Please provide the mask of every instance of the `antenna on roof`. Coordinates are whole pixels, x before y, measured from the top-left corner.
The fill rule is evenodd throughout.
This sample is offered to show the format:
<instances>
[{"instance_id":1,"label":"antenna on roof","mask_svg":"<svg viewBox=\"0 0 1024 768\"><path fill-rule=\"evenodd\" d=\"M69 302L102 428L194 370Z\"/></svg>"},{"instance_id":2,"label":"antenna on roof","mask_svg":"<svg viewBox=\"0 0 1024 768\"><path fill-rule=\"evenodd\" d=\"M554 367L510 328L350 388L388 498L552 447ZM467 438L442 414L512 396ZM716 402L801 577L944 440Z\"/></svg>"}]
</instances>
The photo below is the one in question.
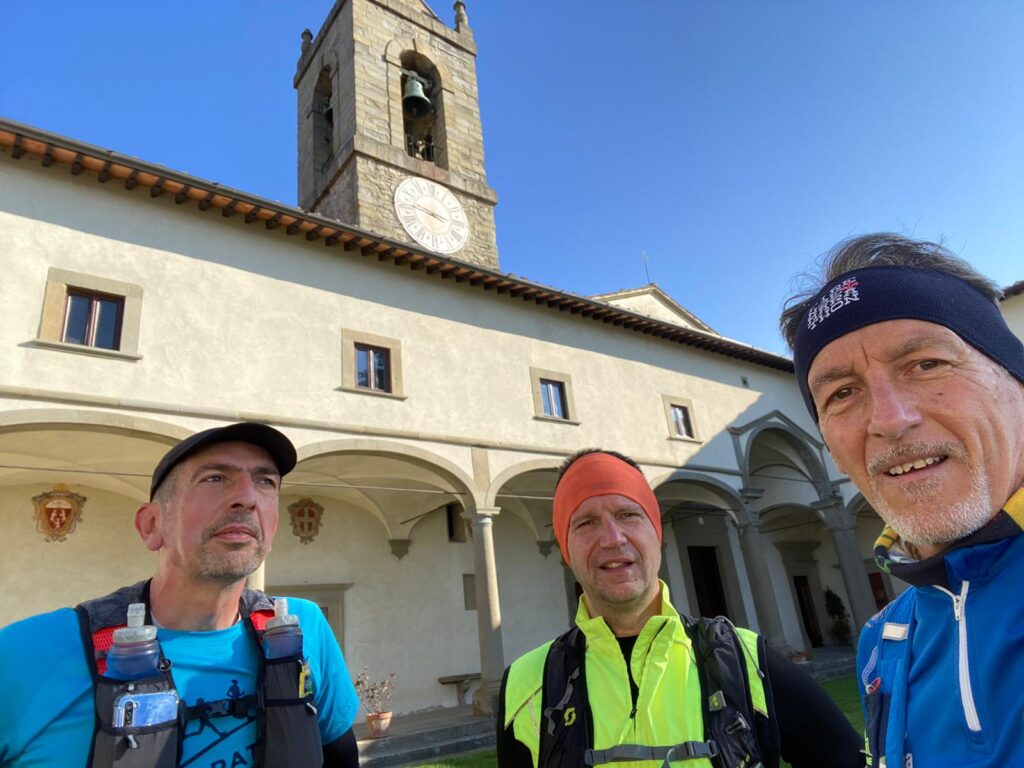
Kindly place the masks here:
<instances>
[{"instance_id":1,"label":"antenna on roof","mask_svg":"<svg viewBox=\"0 0 1024 768\"><path fill-rule=\"evenodd\" d=\"M649 258L646 251L641 251L641 259L643 263L648 286L651 282L648 268Z\"/></svg>"}]
</instances>

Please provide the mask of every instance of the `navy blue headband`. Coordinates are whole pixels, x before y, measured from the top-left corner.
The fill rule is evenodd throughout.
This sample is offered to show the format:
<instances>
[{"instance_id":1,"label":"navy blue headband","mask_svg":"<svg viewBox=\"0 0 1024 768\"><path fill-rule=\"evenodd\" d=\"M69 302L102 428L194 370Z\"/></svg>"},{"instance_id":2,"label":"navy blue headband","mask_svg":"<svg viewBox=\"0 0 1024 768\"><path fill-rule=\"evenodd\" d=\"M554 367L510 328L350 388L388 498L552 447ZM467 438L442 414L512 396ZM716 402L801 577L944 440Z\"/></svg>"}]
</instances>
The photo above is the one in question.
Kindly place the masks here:
<instances>
[{"instance_id":1,"label":"navy blue headband","mask_svg":"<svg viewBox=\"0 0 1024 768\"><path fill-rule=\"evenodd\" d=\"M946 327L1004 368L1017 379L1024 382L1024 346L1008 327L996 303L970 284L949 274L929 269L894 266L875 266L851 271L831 281L814 297L797 330L794 345L794 363L799 387L812 418L818 422L817 411L807 383L808 372L815 358L825 346L844 335L869 325L896 319L914 319L933 323Z\"/></svg>"}]
</instances>

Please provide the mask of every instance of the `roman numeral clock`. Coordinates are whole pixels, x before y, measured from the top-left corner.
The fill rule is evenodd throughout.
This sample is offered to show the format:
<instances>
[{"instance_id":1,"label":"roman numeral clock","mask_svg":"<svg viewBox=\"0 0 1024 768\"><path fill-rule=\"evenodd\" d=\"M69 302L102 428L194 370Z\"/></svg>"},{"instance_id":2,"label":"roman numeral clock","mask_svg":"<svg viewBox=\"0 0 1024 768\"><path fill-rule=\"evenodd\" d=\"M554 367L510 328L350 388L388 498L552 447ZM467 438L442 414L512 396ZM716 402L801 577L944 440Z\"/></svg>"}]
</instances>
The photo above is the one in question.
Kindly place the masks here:
<instances>
[{"instance_id":1,"label":"roman numeral clock","mask_svg":"<svg viewBox=\"0 0 1024 768\"><path fill-rule=\"evenodd\" d=\"M454 253L466 244L469 234L469 223L463 207L457 197L445 187L422 178L407 178L400 183L394 192L394 204L396 213L405 231L419 244L433 251L444 254Z\"/></svg>"}]
</instances>

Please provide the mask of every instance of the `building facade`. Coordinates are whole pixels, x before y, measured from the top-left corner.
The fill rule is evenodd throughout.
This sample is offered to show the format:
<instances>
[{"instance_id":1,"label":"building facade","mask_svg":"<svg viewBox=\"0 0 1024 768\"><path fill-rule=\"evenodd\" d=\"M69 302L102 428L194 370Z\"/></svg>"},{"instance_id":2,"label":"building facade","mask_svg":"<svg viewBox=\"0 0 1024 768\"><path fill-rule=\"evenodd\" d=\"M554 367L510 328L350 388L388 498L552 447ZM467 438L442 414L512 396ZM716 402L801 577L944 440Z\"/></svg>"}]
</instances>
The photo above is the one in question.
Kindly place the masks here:
<instances>
[{"instance_id":1,"label":"building facade","mask_svg":"<svg viewBox=\"0 0 1024 768\"><path fill-rule=\"evenodd\" d=\"M413 1L338 0L318 35L304 35L298 73L300 207L293 208L28 126L0 120L0 256L6 276L5 323L0 326L0 506L7 534L0 544L0 574L8 588L0 623L68 605L149 576L155 564L131 525L156 461L175 441L200 429L242 419L263 420L285 431L298 447L299 464L282 486L280 530L266 565L252 580L273 593L307 597L321 604L354 673L365 665L373 676L398 675L393 704L399 713L459 703L460 689L439 678L480 675L472 686L490 694L506 663L568 626L578 591L549 527L556 466L576 449L599 446L633 455L655 488L665 531L662 572L681 611L721 615L765 633L776 646L802 652L848 640L833 632L824 592L836 592L856 627L903 588L873 567L870 549L882 523L827 456L793 382L791 361L721 337L654 286L587 299L498 272L493 225L494 194L486 186L472 61L475 50L462 2L452 31ZM465 215L466 241L449 254L419 244L421 231L403 221L403 199L438 213L439 207L395 194L406 181L428 181L449 192ZM415 77L436 114L410 118L402 113L408 80ZM421 186L443 208L452 202Z\"/></svg>"}]
</instances>

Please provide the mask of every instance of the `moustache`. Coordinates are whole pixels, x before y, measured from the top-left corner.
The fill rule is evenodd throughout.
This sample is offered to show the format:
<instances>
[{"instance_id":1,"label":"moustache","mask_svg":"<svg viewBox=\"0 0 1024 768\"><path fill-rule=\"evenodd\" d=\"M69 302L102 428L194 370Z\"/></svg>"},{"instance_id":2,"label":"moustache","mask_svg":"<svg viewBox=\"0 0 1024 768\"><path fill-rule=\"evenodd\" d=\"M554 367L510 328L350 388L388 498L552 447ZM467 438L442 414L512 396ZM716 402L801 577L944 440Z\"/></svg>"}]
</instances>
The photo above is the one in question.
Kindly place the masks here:
<instances>
[{"instance_id":1,"label":"moustache","mask_svg":"<svg viewBox=\"0 0 1024 768\"><path fill-rule=\"evenodd\" d=\"M865 464L870 474L880 474L885 472L892 466L928 456L944 456L948 458L965 459L964 449L959 444L946 442L917 442L891 447L871 457Z\"/></svg>"},{"instance_id":2,"label":"moustache","mask_svg":"<svg viewBox=\"0 0 1024 768\"><path fill-rule=\"evenodd\" d=\"M232 516L222 520L204 529L201 539L205 542L210 540L227 527L242 527L259 542L263 542L263 535L261 527L255 519L251 516Z\"/></svg>"}]
</instances>

